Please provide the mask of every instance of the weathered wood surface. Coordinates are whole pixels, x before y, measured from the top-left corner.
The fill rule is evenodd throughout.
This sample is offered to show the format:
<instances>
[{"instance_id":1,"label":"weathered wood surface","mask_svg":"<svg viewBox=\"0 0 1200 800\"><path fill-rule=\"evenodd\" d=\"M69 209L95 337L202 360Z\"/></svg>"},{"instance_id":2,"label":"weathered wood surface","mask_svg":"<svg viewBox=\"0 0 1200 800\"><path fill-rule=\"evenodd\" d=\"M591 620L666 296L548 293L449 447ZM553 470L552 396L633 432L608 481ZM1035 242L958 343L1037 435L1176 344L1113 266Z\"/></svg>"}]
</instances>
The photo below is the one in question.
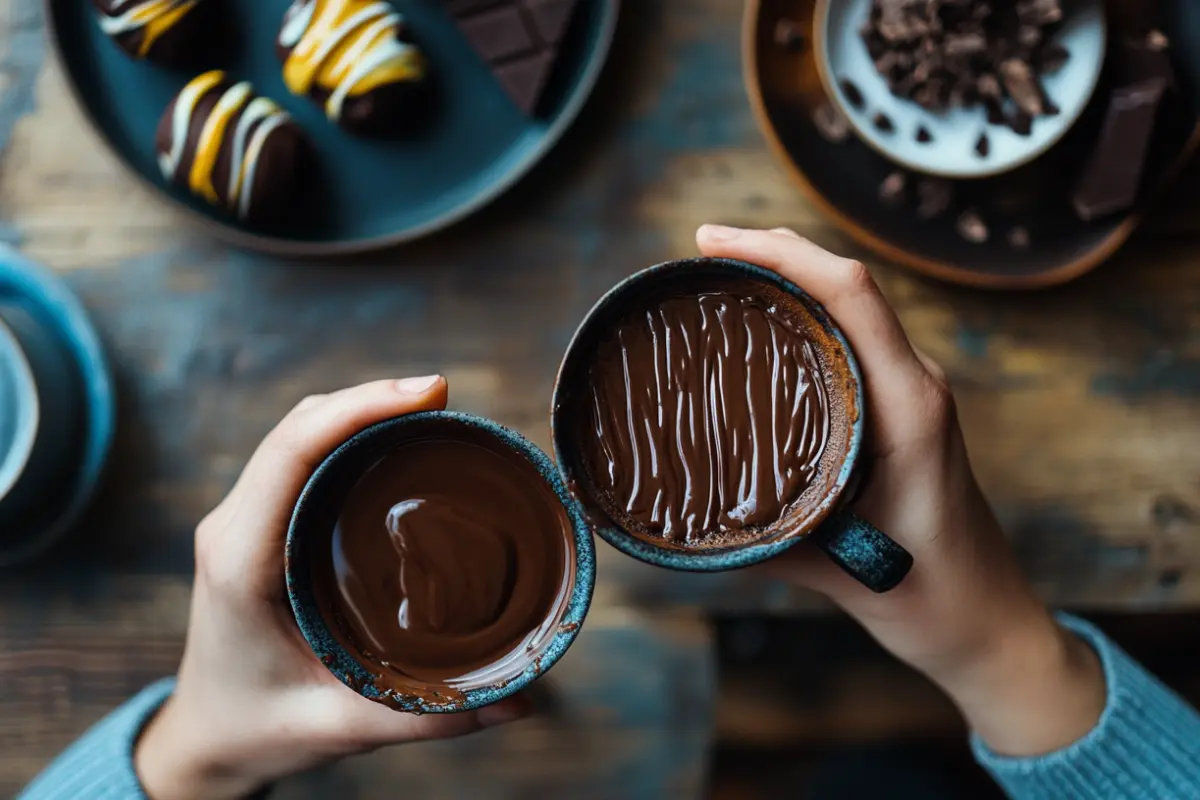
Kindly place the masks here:
<instances>
[{"instance_id":1,"label":"weathered wood surface","mask_svg":"<svg viewBox=\"0 0 1200 800\"><path fill-rule=\"evenodd\" d=\"M290 264L238 253L199 235L126 174L86 132L42 37L40 0L0 0L0 235L63 273L89 306L111 350L122 396L121 426L112 469L87 524L40 563L0 579L2 754L27 731L54 724L55 735L41 739L41 758L152 673L168 671L181 643L190 578L192 526L227 490L256 441L302 395L386 376L442 372L451 379L453 407L494 417L548 446L547 407L556 366L574 327L597 297L616 280L648 264L693 252L693 229L703 221L796 228L826 247L865 258L899 310L914 342L944 364L957 390L975 466L1042 593L1054 603L1117 608L1187 608L1200 601L1200 234L1184 191L1109 265L1071 286L1039 295L982 294L931 283L882 264L849 243L798 196L769 156L753 124L741 82L738 46L740 4L721 0L627 2L613 58L580 123L540 169L493 207L439 236L396 252L352 261ZM745 575L688 577L642 567L602 546L598 608L628 603L785 611L820 607L811 598ZM20 762L2 761L6 788L37 759L28 749ZM56 663L56 679L18 672L41 659Z\"/></svg>"}]
</instances>

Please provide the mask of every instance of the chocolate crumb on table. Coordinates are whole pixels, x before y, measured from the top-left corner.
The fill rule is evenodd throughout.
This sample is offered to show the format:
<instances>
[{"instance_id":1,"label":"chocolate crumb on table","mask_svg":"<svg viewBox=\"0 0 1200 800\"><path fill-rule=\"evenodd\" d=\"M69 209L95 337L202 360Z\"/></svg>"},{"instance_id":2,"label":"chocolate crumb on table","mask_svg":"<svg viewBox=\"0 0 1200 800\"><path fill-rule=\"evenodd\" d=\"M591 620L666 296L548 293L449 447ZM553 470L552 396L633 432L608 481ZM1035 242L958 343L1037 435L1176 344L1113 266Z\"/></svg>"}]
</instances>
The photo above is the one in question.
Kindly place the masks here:
<instances>
[{"instance_id":1,"label":"chocolate crumb on table","mask_svg":"<svg viewBox=\"0 0 1200 800\"><path fill-rule=\"evenodd\" d=\"M797 53L804 49L805 39L798 22L788 19L780 19L776 25L774 32L774 40L776 44L788 52Z\"/></svg>"},{"instance_id":2,"label":"chocolate crumb on table","mask_svg":"<svg viewBox=\"0 0 1200 800\"><path fill-rule=\"evenodd\" d=\"M916 186L917 202L916 212L919 218L923 220L931 220L947 212L952 204L954 196L954 187L950 181L936 178L926 178L919 181Z\"/></svg>"},{"instance_id":3,"label":"chocolate crumb on table","mask_svg":"<svg viewBox=\"0 0 1200 800\"><path fill-rule=\"evenodd\" d=\"M1040 75L1061 67L1069 53L1052 38L1063 20L1062 0L874 0L868 20L860 33L876 68L893 93L934 112L985 104L990 124L1011 125L1015 119L1004 112L1006 105L1013 104L1031 118L1047 114L1054 106L1045 95Z\"/></svg>"},{"instance_id":4,"label":"chocolate crumb on table","mask_svg":"<svg viewBox=\"0 0 1200 800\"><path fill-rule=\"evenodd\" d=\"M907 187L907 175L901 171L895 171L887 176L880 186L879 191L880 200L886 205L893 206L898 205L903 201Z\"/></svg>"},{"instance_id":5,"label":"chocolate crumb on table","mask_svg":"<svg viewBox=\"0 0 1200 800\"><path fill-rule=\"evenodd\" d=\"M972 209L968 209L959 216L957 224L957 230L964 239L972 243L981 244L986 242L989 237L989 229L978 212Z\"/></svg>"},{"instance_id":6,"label":"chocolate crumb on table","mask_svg":"<svg viewBox=\"0 0 1200 800\"><path fill-rule=\"evenodd\" d=\"M814 125L823 138L834 143L840 143L846 141L851 133L850 123L838 108L829 103L822 103L813 113L812 118Z\"/></svg>"}]
</instances>

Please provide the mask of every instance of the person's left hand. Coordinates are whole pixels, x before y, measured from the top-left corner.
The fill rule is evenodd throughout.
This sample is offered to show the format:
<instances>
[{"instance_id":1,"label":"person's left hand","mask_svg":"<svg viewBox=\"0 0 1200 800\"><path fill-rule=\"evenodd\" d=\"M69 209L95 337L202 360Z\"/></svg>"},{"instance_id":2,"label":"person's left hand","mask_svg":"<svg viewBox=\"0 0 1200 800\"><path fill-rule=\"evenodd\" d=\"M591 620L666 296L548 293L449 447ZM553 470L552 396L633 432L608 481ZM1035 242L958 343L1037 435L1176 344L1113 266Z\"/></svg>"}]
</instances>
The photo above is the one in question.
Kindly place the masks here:
<instances>
[{"instance_id":1,"label":"person's left hand","mask_svg":"<svg viewBox=\"0 0 1200 800\"><path fill-rule=\"evenodd\" d=\"M135 751L135 767L147 793L155 800L241 798L281 777L336 758L402 742L455 736L520 718L531 710L528 701L520 695L470 713L419 716L398 712L363 698L339 682L318 660L299 632L286 597L283 558L285 537L292 509L307 479L323 459L342 442L364 428L394 416L446 407L447 391L445 379L437 376L371 383L331 394L305 398L262 442L228 496L198 525L195 538L196 572L187 641L175 692L143 732Z\"/></svg>"}]
</instances>

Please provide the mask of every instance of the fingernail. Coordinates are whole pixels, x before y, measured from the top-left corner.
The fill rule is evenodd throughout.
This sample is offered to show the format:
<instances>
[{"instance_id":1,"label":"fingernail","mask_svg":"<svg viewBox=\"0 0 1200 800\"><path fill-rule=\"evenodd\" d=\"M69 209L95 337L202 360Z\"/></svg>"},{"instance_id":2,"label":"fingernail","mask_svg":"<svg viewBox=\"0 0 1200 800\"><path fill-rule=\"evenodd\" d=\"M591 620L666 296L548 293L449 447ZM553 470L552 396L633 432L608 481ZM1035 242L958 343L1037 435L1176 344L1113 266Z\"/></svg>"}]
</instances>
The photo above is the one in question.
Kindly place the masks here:
<instances>
[{"instance_id":1,"label":"fingernail","mask_svg":"<svg viewBox=\"0 0 1200 800\"><path fill-rule=\"evenodd\" d=\"M501 703L480 708L477 713L479 722L482 727L493 727L517 721L528 714L528 707L524 705L511 703Z\"/></svg>"},{"instance_id":2,"label":"fingernail","mask_svg":"<svg viewBox=\"0 0 1200 800\"><path fill-rule=\"evenodd\" d=\"M705 239L711 241L731 241L741 236L742 230L737 228L719 225L705 224L700 229L700 236Z\"/></svg>"},{"instance_id":3,"label":"fingernail","mask_svg":"<svg viewBox=\"0 0 1200 800\"><path fill-rule=\"evenodd\" d=\"M423 394L433 388L441 378L440 374L429 376L415 377L398 380L395 385L396 390L402 394L409 394L416 395Z\"/></svg>"}]
</instances>

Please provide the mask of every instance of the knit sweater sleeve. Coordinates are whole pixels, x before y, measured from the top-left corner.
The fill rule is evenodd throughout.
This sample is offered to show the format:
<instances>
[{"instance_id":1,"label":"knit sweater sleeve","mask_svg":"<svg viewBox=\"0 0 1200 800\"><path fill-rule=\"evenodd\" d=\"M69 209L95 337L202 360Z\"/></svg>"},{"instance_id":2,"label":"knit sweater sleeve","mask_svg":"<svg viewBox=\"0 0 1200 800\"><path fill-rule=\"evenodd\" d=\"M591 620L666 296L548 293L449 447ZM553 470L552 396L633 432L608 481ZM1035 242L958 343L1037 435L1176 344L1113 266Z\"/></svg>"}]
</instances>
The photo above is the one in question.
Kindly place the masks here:
<instances>
[{"instance_id":1,"label":"knit sweater sleeve","mask_svg":"<svg viewBox=\"0 0 1200 800\"><path fill-rule=\"evenodd\" d=\"M175 679L165 679L149 686L92 727L53 762L19 795L18 800L147 800L134 769L133 758L135 744L144 726L172 693Z\"/></svg>"},{"instance_id":2,"label":"knit sweater sleeve","mask_svg":"<svg viewBox=\"0 0 1200 800\"><path fill-rule=\"evenodd\" d=\"M1093 625L1068 615L1059 615L1059 621L1097 651L1107 682L1107 705L1096 727L1081 739L1059 751L1041 757L1025 758L1006 757L992 752L977 735L971 740L976 758L1013 800L1167 800L1200 798L1200 714L1137 663Z\"/></svg>"}]
</instances>

